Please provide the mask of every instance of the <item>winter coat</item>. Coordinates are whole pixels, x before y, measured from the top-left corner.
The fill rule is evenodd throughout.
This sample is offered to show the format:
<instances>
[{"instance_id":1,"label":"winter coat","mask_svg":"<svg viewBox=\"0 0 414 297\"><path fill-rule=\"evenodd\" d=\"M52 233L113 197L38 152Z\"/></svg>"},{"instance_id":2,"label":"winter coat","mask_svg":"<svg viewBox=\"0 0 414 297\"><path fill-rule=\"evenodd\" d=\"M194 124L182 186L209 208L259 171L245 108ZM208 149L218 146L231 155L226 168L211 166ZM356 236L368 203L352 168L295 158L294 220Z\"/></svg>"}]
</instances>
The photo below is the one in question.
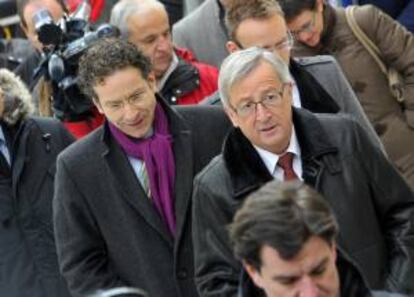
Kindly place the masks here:
<instances>
[{"instance_id":1,"label":"winter coat","mask_svg":"<svg viewBox=\"0 0 414 297\"><path fill-rule=\"evenodd\" d=\"M322 54L331 54L337 59L374 128L384 144L387 154L414 190L414 37L399 24L373 6L369 5L358 7L355 11L355 17L358 24L366 35L379 47L383 61L387 66L391 66L400 72L404 80L405 86L404 91L405 101L402 105L398 103L389 90L387 77L383 74L375 61L364 47L356 38L347 23L345 17L345 10L339 7L334 8L325 4L324 9L324 26L322 34L320 47L312 48L297 44L294 49L293 55L306 56Z\"/></svg>"},{"instance_id":2,"label":"winter coat","mask_svg":"<svg viewBox=\"0 0 414 297\"><path fill-rule=\"evenodd\" d=\"M196 61L193 55L189 50L181 48L176 48L175 53L177 54L179 61L177 66L173 72L169 76L163 87L158 93L172 105L179 104L177 105L197 104L205 98L213 93L217 90L218 76L218 71L215 67L202 63Z\"/></svg>"},{"instance_id":3,"label":"winter coat","mask_svg":"<svg viewBox=\"0 0 414 297\"><path fill-rule=\"evenodd\" d=\"M313 114L303 109L294 109L293 121L300 148L303 171L302 177L307 184L313 187L325 197L331 206L337 218L340 228L338 243L360 267L371 287L377 289L400 290L414 292L413 276L414 272L414 194L377 147L368 140L365 131L352 120L344 115ZM200 294L205 297L216 296L236 296L240 265L233 255L226 228L246 196L273 178L257 152L240 130L235 128L230 133L225 141L222 154L214 159L210 163L194 180L193 207L193 239L195 258L195 280Z\"/></svg>"},{"instance_id":4,"label":"winter coat","mask_svg":"<svg viewBox=\"0 0 414 297\"><path fill-rule=\"evenodd\" d=\"M166 297L193 297L198 296L193 279L194 272L193 265L191 234L191 199L193 178L220 150L223 138L230 124L221 109L216 107L186 106L177 106L175 111L165 103L162 104L167 115L173 140L173 150L177 175L174 188L175 212L177 221L176 238L172 238L154 206L145 193L133 170L124 152L110 134L106 125L76 143L59 156L57 167L56 190L54 200L54 223L60 268L74 297L83 296L92 291L122 286L137 287L147 292L149 296Z\"/></svg>"},{"instance_id":5,"label":"winter coat","mask_svg":"<svg viewBox=\"0 0 414 297\"><path fill-rule=\"evenodd\" d=\"M0 292L0 296L17 297L70 297L69 293L65 282L59 272L53 234L52 217L52 202L54 185L55 165L57 155L74 140L58 121L53 119L29 118L6 130L10 146L9 147L13 159L10 179L7 185L0 181Z\"/></svg>"}]
</instances>

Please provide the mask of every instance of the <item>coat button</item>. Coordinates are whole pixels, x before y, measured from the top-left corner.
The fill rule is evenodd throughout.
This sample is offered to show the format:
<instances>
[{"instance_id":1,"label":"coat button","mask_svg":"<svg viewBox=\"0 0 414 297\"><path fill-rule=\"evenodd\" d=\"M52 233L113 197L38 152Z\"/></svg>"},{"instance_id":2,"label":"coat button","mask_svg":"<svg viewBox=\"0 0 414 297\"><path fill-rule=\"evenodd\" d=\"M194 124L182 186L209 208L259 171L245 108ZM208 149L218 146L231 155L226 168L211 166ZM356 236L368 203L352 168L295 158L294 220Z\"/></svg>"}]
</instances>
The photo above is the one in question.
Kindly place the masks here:
<instances>
[{"instance_id":1,"label":"coat button","mask_svg":"<svg viewBox=\"0 0 414 297\"><path fill-rule=\"evenodd\" d=\"M188 276L187 270L185 269L181 269L179 270L177 275L179 279L186 279Z\"/></svg>"}]
</instances>

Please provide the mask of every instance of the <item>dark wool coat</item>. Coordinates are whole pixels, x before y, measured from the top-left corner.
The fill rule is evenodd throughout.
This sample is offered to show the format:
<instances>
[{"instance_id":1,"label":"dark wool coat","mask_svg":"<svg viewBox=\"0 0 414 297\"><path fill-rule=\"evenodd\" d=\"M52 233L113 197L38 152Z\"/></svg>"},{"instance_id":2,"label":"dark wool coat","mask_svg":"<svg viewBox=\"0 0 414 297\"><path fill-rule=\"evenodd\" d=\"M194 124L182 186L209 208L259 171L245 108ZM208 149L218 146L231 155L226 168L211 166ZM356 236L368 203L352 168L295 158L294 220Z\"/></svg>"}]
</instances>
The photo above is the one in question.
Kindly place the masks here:
<instances>
[{"instance_id":1,"label":"dark wool coat","mask_svg":"<svg viewBox=\"0 0 414 297\"><path fill-rule=\"evenodd\" d=\"M300 147L304 181L312 186L326 198L337 217L340 229L338 243L360 267L372 288L407 291L413 293L414 258L414 194L380 151L368 139L365 132L357 123L343 115L315 115L303 109L294 109L293 120ZM193 199L193 238L195 257L196 284L202 296L235 296L240 269L240 263L234 259L228 237L226 227L232 220L234 214L246 196L273 178L255 149L239 129L233 129L225 141L223 153L214 159L195 179Z\"/></svg>"},{"instance_id":2,"label":"dark wool coat","mask_svg":"<svg viewBox=\"0 0 414 297\"><path fill-rule=\"evenodd\" d=\"M191 199L193 178L213 157L219 153L224 136L230 125L221 108L195 106L177 107L176 111L163 104L169 120L170 129L173 139L173 148L176 169L175 204L177 227L175 241L171 236L154 207L142 188L124 152L111 136L106 125L70 147L59 157L57 168L56 191L54 202L54 221L60 268L68 283L71 293L76 297L97 289L124 286L138 287L148 292L149 296L164 297L193 297L198 295L193 280L193 255L191 239Z\"/></svg>"},{"instance_id":3,"label":"dark wool coat","mask_svg":"<svg viewBox=\"0 0 414 297\"><path fill-rule=\"evenodd\" d=\"M13 165L11 173L11 187L9 191L1 186L0 201L0 296L15 297L69 297L67 286L59 272L53 234L52 215L52 202L56 159L58 154L73 141L71 136L58 121L51 119L30 118L15 126L7 134L13 158Z\"/></svg>"}]
</instances>

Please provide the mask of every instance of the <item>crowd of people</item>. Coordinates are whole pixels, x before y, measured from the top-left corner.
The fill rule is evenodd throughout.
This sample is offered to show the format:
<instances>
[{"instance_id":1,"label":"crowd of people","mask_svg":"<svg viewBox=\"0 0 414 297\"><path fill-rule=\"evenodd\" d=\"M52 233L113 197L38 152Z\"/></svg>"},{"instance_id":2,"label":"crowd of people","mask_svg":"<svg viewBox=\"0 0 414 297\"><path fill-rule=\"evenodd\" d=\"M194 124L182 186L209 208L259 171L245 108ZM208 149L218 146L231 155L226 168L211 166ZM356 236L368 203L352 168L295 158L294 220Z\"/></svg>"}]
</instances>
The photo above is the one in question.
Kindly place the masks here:
<instances>
[{"instance_id":1,"label":"crowd of people","mask_svg":"<svg viewBox=\"0 0 414 297\"><path fill-rule=\"evenodd\" d=\"M311 0L213 0L197 1L121 0L115 1L15 0L15 10L27 40L2 40L2 44L13 44L6 56L1 54L0 77L0 297L103 297L107 296L186 297L264 297L294 296L361 297L414 296L414 37L410 31L410 3L400 3L400 12L393 14L387 1L366 1L379 6L356 4L344 7L337 1Z\"/></svg>"}]
</instances>

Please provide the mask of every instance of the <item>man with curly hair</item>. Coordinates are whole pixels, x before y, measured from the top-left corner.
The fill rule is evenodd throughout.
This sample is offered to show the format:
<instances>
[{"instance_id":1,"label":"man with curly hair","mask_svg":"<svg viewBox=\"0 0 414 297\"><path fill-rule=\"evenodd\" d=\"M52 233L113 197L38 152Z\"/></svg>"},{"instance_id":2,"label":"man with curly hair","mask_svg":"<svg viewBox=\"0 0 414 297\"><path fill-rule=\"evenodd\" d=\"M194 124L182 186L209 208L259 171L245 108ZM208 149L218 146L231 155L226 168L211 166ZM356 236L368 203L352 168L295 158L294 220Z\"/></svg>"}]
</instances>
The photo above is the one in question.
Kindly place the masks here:
<instances>
[{"instance_id":1,"label":"man with curly hair","mask_svg":"<svg viewBox=\"0 0 414 297\"><path fill-rule=\"evenodd\" d=\"M55 198L54 203L54 222L60 267L73 296L81 296L97 290L123 286L141 287L150 296L164 297L198 296L193 280L194 273L190 223L192 183L194 175L204 167L214 155L218 154L229 123L220 108L201 106L172 107L155 93L155 77L148 59L132 43L118 39L107 39L99 41L87 51L80 61L79 74L82 89L94 102L99 111L106 116L106 124L62 153L58 160Z\"/></svg>"}]
</instances>

